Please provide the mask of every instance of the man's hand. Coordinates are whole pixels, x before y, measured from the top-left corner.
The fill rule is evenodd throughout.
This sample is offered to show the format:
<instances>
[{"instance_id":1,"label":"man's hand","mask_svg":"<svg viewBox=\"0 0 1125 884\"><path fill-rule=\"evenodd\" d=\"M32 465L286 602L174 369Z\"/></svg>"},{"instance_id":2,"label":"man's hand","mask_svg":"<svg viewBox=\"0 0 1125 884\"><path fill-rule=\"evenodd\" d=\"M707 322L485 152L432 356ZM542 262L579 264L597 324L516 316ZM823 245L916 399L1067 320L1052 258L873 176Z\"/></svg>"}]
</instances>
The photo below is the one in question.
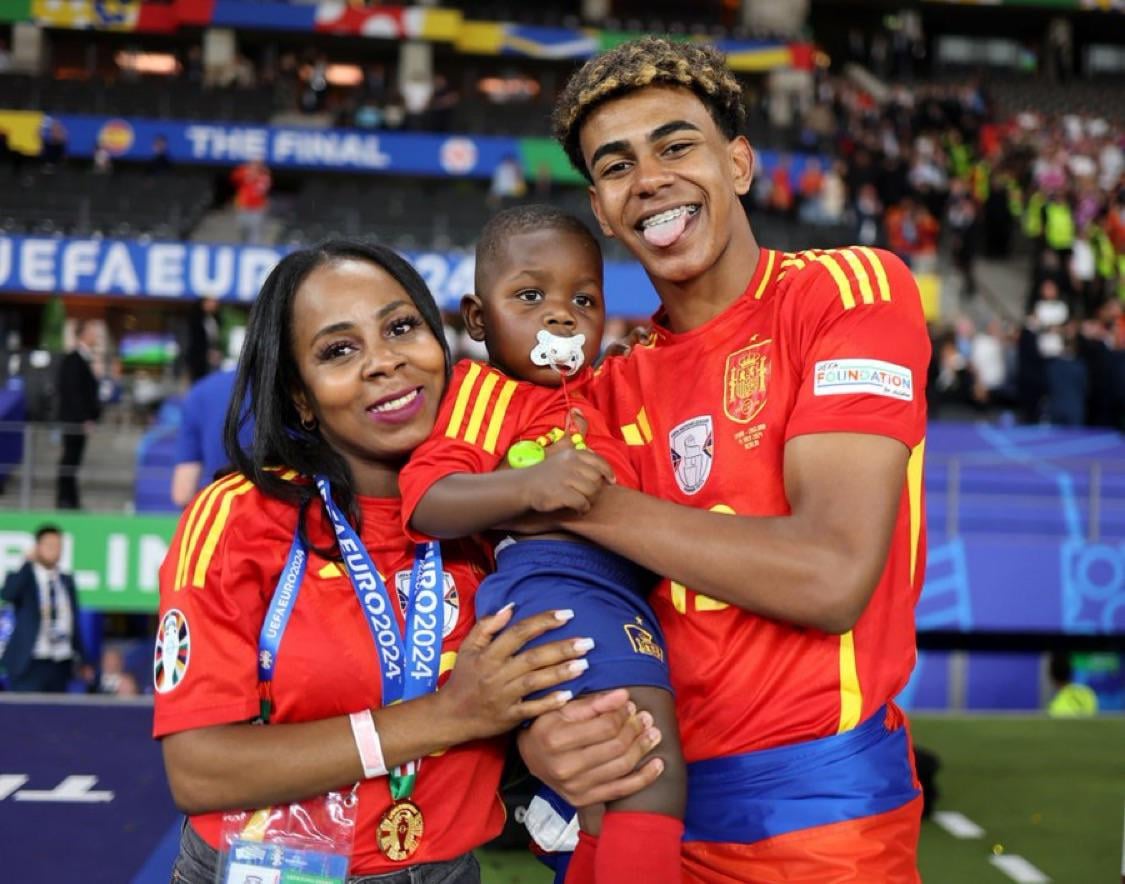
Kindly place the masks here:
<instances>
[{"instance_id":1,"label":"man's hand","mask_svg":"<svg viewBox=\"0 0 1125 884\"><path fill-rule=\"evenodd\" d=\"M646 343L651 336L652 332L651 328L646 326L636 326L623 338L617 338L604 347L601 360L610 357L627 355L637 345Z\"/></svg>"},{"instance_id":2,"label":"man's hand","mask_svg":"<svg viewBox=\"0 0 1125 884\"><path fill-rule=\"evenodd\" d=\"M585 807L619 799L634 794L654 781L663 772L663 761L658 757L644 762L645 757L662 739L647 711L638 713L623 688L603 694L579 698L554 711L539 716L530 727L520 733L518 739L520 751L531 772L575 807Z\"/></svg>"}]
</instances>

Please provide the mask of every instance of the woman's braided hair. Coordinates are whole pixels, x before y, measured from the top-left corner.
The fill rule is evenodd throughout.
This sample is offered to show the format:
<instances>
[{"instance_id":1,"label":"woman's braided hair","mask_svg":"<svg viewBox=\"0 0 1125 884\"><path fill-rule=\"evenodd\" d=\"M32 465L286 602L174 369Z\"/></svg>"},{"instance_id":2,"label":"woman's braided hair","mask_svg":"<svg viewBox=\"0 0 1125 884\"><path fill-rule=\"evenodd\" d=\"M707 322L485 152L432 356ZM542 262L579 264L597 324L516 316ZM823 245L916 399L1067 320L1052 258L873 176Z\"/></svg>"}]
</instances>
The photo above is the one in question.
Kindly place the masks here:
<instances>
[{"instance_id":1,"label":"woman's braided hair","mask_svg":"<svg viewBox=\"0 0 1125 884\"><path fill-rule=\"evenodd\" d=\"M693 42L673 42L663 38L645 37L624 43L609 51L591 59L571 78L558 100L553 117L554 133L575 168L590 181L591 177L582 155L579 138L582 123L595 108L606 101L649 86L678 86L692 90L707 108L721 131L732 139L742 132L745 118L741 86L726 64L724 56L712 46Z\"/></svg>"}]
</instances>

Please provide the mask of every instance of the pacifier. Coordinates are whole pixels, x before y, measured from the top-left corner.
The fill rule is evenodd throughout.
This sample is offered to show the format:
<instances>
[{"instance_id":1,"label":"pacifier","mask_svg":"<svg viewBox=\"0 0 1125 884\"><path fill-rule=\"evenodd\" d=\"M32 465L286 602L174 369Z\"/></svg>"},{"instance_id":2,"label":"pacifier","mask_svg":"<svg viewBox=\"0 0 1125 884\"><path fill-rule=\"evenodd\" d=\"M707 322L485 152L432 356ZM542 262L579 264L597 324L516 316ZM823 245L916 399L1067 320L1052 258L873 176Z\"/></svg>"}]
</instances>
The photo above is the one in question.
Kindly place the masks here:
<instances>
[{"instance_id":1,"label":"pacifier","mask_svg":"<svg viewBox=\"0 0 1125 884\"><path fill-rule=\"evenodd\" d=\"M572 375L577 373L585 361L584 351L585 335L579 334L568 337L559 336L543 329L537 332L537 345L529 352L532 363L539 366L549 366L563 374Z\"/></svg>"}]
</instances>

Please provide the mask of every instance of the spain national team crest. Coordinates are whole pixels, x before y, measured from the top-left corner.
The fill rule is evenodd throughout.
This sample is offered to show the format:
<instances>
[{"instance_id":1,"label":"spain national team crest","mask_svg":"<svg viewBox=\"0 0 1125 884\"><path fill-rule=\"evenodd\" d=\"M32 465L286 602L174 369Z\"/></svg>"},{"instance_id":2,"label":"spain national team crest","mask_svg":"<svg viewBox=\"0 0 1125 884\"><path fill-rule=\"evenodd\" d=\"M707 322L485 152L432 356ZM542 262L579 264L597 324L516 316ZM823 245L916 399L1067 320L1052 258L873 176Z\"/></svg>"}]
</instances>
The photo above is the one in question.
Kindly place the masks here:
<instances>
[{"instance_id":1,"label":"spain national team crest","mask_svg":"<svg viewBox=\"0 0 1125 884\"><path fill-rule=\"evenodd\" d=\"M443 638L447 638L452 632L457 624L459 616L459 597L453 577L448 571L443 571L443 595L444 601L443 618ZM412 570L404 570L395 573L395 586L400 606L403 611L407 609Z\"/></svg>"},{"instance_id":2,"label":"spain national team crest","mask_svg":"<svg viewBox=\"0 0 1125 884\"><path fill-rule=\"evenodd\" d=\"M747 423L754 419L766 404L767 391L771 368L768 347L770 340L752 342L746 347L732 353L727 357L724 375L724 411L727 417L738 423Z\"/></svg>"},{"instance_id":3,"label":"spain national team crest","mask_svg":"<svg viewBox=\"0 0 1125 884\"><path fill-rule=\"evenodd\" d=\"M184 614L178 609L170 609L162 619L156 637L154 656L154 688L159 693L166 693L177 687L182 681L186 673L190 660L190 633L187 620Z\"/></svg>"},{"instance_id":4,"label":"spain national team crest","mask_svg":"<svg viewBox=\"0 0 1125 884\"><path fill-rule=\"evenodd\" d=\"M669 434L670 453L673 470L677 483L682 491L688 495L694 495L703 487L710 473L713 459L713 423L711 415L703 415L688 420L675 427Z\"/></svg>"}]
</instances>

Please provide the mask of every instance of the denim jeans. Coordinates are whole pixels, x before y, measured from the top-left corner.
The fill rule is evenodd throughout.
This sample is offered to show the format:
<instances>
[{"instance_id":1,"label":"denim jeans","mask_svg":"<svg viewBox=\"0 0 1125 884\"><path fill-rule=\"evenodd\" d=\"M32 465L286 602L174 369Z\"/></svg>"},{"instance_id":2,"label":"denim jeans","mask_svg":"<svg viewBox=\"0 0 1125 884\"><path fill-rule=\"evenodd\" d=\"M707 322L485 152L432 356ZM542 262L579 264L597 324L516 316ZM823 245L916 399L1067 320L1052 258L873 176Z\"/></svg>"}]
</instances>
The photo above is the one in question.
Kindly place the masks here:
<instances>
[{"instance_id":1,"label":"denim jeans","mask_svg":"<svg viewBox=\"0 0 1125 884\"><path fill-rule=\"evenodd\" d=\"M408 866L394 872L348 877L348 884L480 884L480 869L476 858L469 852L452 860ZM180 850L172 870L171 884L215 884L219 863L219 854L196 833L185 820L181 833Z\"/></svg>"}]
</instances>

